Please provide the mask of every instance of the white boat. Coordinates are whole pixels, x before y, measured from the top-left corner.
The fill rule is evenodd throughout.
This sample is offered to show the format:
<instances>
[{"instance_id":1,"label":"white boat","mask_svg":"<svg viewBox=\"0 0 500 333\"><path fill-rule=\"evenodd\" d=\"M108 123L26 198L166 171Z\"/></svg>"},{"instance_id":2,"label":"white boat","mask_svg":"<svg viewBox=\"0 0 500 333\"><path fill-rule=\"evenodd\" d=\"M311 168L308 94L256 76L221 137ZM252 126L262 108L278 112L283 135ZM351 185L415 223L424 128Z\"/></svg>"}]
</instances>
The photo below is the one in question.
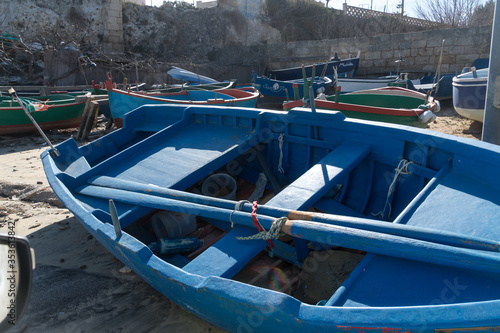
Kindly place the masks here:
<instances>
[{"instance_id":1,"label":"white boat","mask_svg":"<svg viewBox=\"0 0 500 333\"><path fill-rule=\"evenodd\" d=\"M478 70L473 69L473 70L469 72L461 74L453 78L453 104L457 113L464 117L477 121L483 122L485 105L487 81L488 81L488 74L489 68L485 68Z\"/></svg>"},{"instance_id":2,"label":"white boat","mask_svg":"<svg viewBox=\"0 0 500 333\"><path fill-rule=\"evenodd\" d=\"M380 88L388 86L388 84L397 82L400 77L394 75L377 78L357 78L339 77L337 82L341 87L341 93L349 93L357 91L372 89Z\"/></svg>"}]
</instances>

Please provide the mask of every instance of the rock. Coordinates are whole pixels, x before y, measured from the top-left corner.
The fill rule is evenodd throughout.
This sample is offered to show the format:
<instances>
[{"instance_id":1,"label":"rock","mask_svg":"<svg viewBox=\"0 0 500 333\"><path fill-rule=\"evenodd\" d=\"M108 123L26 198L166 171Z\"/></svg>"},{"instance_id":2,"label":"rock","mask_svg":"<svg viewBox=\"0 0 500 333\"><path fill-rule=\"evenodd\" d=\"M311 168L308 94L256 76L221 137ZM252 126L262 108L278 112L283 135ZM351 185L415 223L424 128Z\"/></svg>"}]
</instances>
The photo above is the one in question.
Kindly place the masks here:
<instances>
[{"instance_id":1,"label":"rock","mask_svg":"<svg viewBox=\"0 0 500 333\"><path fill-rule=\"evenodd\" d=\"M127 266L122 267L119 271L121 273L130 273L131 271L131 269Z\"/></svg>"}]
</instances>

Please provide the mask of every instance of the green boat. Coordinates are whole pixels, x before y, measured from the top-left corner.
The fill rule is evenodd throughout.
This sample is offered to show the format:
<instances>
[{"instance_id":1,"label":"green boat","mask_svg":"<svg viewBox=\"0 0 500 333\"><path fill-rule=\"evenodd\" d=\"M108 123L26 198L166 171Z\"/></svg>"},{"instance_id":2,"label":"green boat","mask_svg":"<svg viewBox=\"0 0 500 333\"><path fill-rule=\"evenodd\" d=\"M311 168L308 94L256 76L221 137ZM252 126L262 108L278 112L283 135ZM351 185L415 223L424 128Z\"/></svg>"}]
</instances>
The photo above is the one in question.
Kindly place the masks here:
<instances>
[{"instance_id":1,"label":"green boat","mask_svg":"<svg viewBox=\"0 0 500 333\"><path fill-rule=\"evenodd\" d=\"M440 108L439 102L431 97L419 92L399 87L387 87L357 91L345 94L341 94L339 89L335 95L329 96L320 96L314 100L315 107L319 109L323 109L335 111L340 111L347 117L368 120L393 123L425 128L429 122L432 122L435 118L434 112L438 112ZM289 110L295 107L307 106L303 100L296 100L283 103L284 110Z\"/></svg>"},{"instance_id":2,"label":"green boat","mask_svg":"<svg viewBox=\"0 0 500 333\"><path fill-rule=\"evenodd\" d=\"M55 95L20 98L21 102L27 107L31 115L41 128L42 130L46 130L68 128L78 127L85 107L86 98L78 98L69 94L53 94ZM30 120L16 98L0 96L0 135L17 134L24 133L35 132L36 128Z\"/></svg>"}]
</instances>

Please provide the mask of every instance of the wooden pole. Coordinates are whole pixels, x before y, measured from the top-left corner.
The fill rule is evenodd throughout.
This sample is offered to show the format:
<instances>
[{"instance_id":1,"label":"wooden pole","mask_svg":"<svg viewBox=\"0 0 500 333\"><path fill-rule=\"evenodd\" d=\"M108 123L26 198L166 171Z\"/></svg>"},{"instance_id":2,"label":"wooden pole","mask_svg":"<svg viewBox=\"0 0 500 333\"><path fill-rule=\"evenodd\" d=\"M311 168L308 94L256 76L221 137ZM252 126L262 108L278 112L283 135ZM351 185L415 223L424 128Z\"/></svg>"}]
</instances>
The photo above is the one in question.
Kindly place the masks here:
<instances>
[{"instance_id":1,"label":"wooden pole","mask_svg":"<svg viewBox=\"0 0 500 333\"><path fill-rule=\"evenodd\" d=\"M500 145L500 60L498 56L500 52L500 6L499 1L496 1L493 27L491 43L488 77L484 118L482 140L493 144Z\"/></svg>"},{"instance_id":2,"label":"wooden pole","mask_svg":"<svg viewBox=\"0 0 500 333\"><path fill-rule=\"evenodd\" d=\"M299 211L264 205L259 205L258 210L260 214L276 218L286 216L290 219L305 220L338 225L380 232L434 242L438 242L443 244L487 251L500 252L500 243L487 240L482 238L472 237L466 237L452 232L440 231L437 234L434 230L399 224L390 223L374 220L329 214L327 214ZM90 179L89 182L93 185L129 191L138 195L145 194L195 203L213 206L226 209L235 209L235 201L209 197L201 195L157 186L150 184L143 184L131 181L105 176L98 176ZM253 207L251 203L241 203L240 210L246 212L251 212Z\"/></svg>"},{"instance_id":3,"label":"wooden pole","mask_svg":"<svg viewBox=\"0 0 500 333\"><path fill-rule=\"evenodd\" d=\"M289 219L283 226L281 231L295 237L320 243L360 250L372 253L429 263L488 272L500 273L500 253L481 251L452 246L384 233L370 231L354 228L323 223ZM254 228L251 213L222 208L201 204L159 197L146 194L139 195L133 192L89 185L76 189L79 194L141 206L191 214L205 218L223 220L247 227ZM259 214L259 222L268 230L276 218Z\"/></svg>"}]
</instances>

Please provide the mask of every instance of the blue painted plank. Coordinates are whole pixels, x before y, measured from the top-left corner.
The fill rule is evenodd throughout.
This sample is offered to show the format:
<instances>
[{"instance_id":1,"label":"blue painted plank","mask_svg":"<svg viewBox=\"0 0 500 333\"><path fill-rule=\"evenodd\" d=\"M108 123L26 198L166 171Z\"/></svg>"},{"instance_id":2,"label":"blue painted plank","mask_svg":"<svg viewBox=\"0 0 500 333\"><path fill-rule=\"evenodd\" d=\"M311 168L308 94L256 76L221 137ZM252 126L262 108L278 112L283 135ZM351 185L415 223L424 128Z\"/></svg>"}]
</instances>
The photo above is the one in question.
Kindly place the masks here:
<instances>
[{"instance_id":1,"label":"blue painted plank","mask_svg":"<svg viewBox=\"0 0 500 333\"><path fill-rule=\"evenodd\" d=\"M231 278L238 272L253 258L269 244L265 241L261 240L242 241L235 238L238 237L246 237L257 233L258 230L240 226L237 226L220 240L213 245L188 264L182 268L184 271L204 276L218 276L226 278Z\"/></svg>"},{"instance_id":2,"label":"blue painted plank","mask_svg":"<svg viewBox=\"0 0 500 333\"><path fill-rule=\"evenodd\" d=\"M361 160L367 156L370 151L370 145L362 142L344 142L338 147L326 156L286 188L270 200L267 204L271 206L292 209L308 209L317 201L322 197L339 181L358 164Z\"/></svg>"}]
</instances>

